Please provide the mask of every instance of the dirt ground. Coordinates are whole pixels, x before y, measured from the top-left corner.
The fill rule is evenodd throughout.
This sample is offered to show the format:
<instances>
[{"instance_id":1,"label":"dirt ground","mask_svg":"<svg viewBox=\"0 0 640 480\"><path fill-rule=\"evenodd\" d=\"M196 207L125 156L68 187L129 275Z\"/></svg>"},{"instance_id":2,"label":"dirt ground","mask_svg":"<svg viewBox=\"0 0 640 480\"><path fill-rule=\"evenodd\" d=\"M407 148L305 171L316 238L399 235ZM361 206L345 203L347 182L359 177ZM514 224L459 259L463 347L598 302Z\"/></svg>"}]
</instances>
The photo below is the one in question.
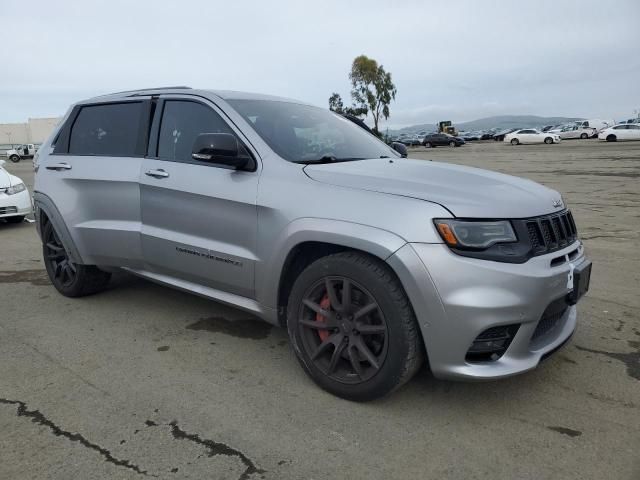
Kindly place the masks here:
<instances>
[{"instance_id":1,"label":"dirt ground","mask_svg":"<svg viewBox=\"0 0 640 480\"><path fill-rule=\"evenodd\" d=\"M588 253L594 262L591 290L580 303L578 328L570 344L530 373L502 381L483 383L458 383L435 380L425 368L406 387L386 399L366 404L349 403L319 390L305 375L289 349L286 332L269 326L244 312L122 274L116 277L111 288L102 294L75 300L60 296L47 281L34 224L0 225L0 479L117 479L148 477L167 479L444 479L640 479L640 183L640 142L611 144L577 140L556 145L512 146L494 142L469 144L460 148L412 149L410 157L463 164L526 177L559 190L573 212ZM32 187L33 177L31 161L5 166Z\"/></svg>"}]
</instances>

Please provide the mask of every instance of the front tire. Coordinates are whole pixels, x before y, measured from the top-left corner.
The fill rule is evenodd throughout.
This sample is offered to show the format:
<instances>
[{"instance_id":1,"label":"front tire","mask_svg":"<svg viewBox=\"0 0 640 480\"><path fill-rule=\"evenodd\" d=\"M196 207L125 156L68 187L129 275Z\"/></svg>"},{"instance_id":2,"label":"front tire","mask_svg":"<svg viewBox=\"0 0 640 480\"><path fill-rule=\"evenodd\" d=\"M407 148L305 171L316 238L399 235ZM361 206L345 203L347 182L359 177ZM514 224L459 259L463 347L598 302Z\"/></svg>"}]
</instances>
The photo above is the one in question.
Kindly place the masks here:
<instances>
[{"instance_id":1,"label":"front tire","mask_svg":"<svg viewBox=\"0 0 640 480\"><path fill-rule=\"evenodd\" d=\"M520 143L518 139L516 138L515 138L510 141L511 145L515 146L519 144Z\"/></svg>"},{"instance_id":2,"label":"front tire","mask_svg":"<svg viewBox=\"0 0 640 480\"><path fill-rule=\"evenodd\" d=\"M94 266L75 264L70 258L51 222L47 222L43 230L43 257L46 269L51 282L62 295L69 297L79 297L89 295L104 290L110 280L111 274L103 271Z\"/></svg>"},{"instance_id":3,"label":"front tire","mask_svg":"<svg viewBox=\"0 0 640 480\"><path fill-rule=\"evenodd\" d=\"M589 136L585 133L582 133L580 137L582 139L587 139L588 137Z\"/></svg>"},{"instance_id":4,"label":"front tire","mask_svg":"<svg viewBox=\"0 0 640 480\"><path fill-rule=\"evenodd\" d=\"M21 160L20 156L14 154L9 157L10 161L14 162L12 163L17 163Z\"/></svg>"},{"instance_id":5,"label":"front tire","mask_svg":"<svg viewBox=\"0 0 640 480\"><path fill-rule=\"evenodd\" d=\"M552 138L550 137L546 137L544 141L545 144L553 144L554 142Z\"/></svg>"},{"instance_id":6,"label":"front tire","mask_svg":"<svg viewBox=\"0 0 640 480\"><path fill-rule=\"evenodd\" d=\"M430 142L425 142L424 146L427 148L434 148L435 146Z\"/></svg>"},{"instance_id":7,"label":"front tire","mask_svg":"<svg viewBox=\"0 0 640 480\"><path fill-rule=\"evenodd\" d=\"M318 386L335 395L352 401L369 401L386 395L400 387L416 373L423 361L423 347L416 319L409 301L400 283L387 265L376 258L357 252L343 252L319 259L307 267L296 280L289 298L287 321L289 335L297 358L307 373Z\"/></svg>"},{"instance_id":8,"label":"front tire","mask_svg":"<svg viewBox=\"0 0 640 480\"><path fill-rule=\"evenodd\" d=\"M456 147L456 143L454 141L450 141L448 144L450 148Z\"/></svg>"}]
</instances>

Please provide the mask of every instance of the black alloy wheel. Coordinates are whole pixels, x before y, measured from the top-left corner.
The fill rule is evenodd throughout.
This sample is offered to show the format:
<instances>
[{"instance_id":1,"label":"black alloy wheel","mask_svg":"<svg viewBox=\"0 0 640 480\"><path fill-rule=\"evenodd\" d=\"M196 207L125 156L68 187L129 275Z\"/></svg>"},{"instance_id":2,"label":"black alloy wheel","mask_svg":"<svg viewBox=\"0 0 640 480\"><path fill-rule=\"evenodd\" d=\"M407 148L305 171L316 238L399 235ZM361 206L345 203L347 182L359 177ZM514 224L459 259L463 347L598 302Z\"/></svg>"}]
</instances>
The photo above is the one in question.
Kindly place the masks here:
<instances>
[{"instance_id":1,"label":"black alloy wheel","mask_svg":"<svg viewBox=\"0 0 640 480\"><path fill-rule=\"evenodd\" d=\"M78 297L96 293L105 289L111 277L111 273L102 270L93 265L78 264L73 261L63 244L59 235L50 221L46 220L42 229L43 251L43 257L48 276L54 287L63 295L69 297Z\"/></svg>"},{"instance_id":2,"label":"black alloy wheel","mask_svg":"<svg viewBox=\"0 0 640 480\"><path fill-rule=\"evenodd\" d=\"M395 274L384 261L362 252L345 251L323 257L308 265L297 277L290 292L287 308L287 326L292 348L305 371L320 387L337 396L354 401L368 401L387 395L407 382L419 368L424 357L424 346L417 321L410 302Z\"/></svg>"},{"instance_id":3,"label":"black alloy wheel","mask_svg":"<svg viewBox=\"0 0 640 480\"><path fill-rule=\"evenodd\" d=\"M365 382L377 374L385 361L388 349L388 330L385 318L376 300L363 286L348 278L341 276L329 276L315 283L305 294L298 313L300 319L298 324L301 346L314 364L325 376L342 383L353 384Z\"/></svg>"},{"instance_id":4,"label":"black alloy wheel","mask_svg":"<svg viewBox=\"0 0 640 480\"><path fill-rule=\"evenodd\" d=\"M44 251L44 259L53 284L57 287L67 288L73 285L77 276L77 268L70 259L55 230L49 222L45 231L44 243L43 247Z\"/></svg>"}]
</instances>

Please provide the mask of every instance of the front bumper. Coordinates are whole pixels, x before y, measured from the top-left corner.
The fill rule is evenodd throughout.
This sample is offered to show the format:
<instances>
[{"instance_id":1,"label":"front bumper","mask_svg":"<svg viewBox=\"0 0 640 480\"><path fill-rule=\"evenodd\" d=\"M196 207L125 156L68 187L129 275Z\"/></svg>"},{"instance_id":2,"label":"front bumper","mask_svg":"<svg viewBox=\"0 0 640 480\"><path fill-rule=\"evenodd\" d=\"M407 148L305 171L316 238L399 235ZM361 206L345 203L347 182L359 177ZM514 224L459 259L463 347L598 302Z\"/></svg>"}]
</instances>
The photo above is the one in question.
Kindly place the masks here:
<instances>
[{"instance_id":1,"label":"front bumper","mask_svg":"<svg viewBox=\"0 0 640 480\"><path fill-rule=\"evenodd\" d=\"M0 218L15 216L24 216L32 214L32 206L31 197L27 189L23 191L13 195L8 195L4 193L0 193Z\"/></svg>"},{"instance_id":2,"label":"front bumper","mask_svg":"<svg viewBox=\"0 0 640 480\"><path fill-rule=\"evenodd\" d=\"M569 275L572 267L579 267L586 259L582 244L578 241L562 250L532 258L524 264L510 264L469 258L455 255L444 244L407 244L387 260L397 273L412 303L421 328L431 369L436 377L478 380L508 377L535 368L542 359L563 345L575 330L577 317L575 305L568 307L550 330L534 337L534 333L547 307L553 302L566 297L571 290ZM505 353L495 361L471 362L465 358L470 347L478 335L489 328L519 323L519 328Z\"/></svg>"}]
</instances>

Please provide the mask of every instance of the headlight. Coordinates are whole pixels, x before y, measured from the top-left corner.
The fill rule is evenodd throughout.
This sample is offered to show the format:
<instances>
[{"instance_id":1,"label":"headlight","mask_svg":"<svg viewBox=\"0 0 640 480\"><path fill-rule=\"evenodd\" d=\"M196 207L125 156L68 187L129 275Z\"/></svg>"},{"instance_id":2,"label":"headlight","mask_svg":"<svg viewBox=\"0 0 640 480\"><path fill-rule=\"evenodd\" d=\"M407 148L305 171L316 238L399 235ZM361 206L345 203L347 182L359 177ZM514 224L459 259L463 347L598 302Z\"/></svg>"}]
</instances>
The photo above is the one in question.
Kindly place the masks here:
<instances>
[{"instance_id":1,"label":"headlight","mask_svg":"<svg viewBox=\"0 0 640 480\"><path fill-rule=\"evenodd\" d=\"M486 249L495 244L502 243L516 242L517 238L513 229L509 221L472 221L449 219L437 219L434 222L438 231L445 242L452 248Z\"/></svg>"},{"instance_id":2,"label":"headlight","mask_svg":"<svg viewBox=\"0 0 640 480\"><path fill-rule=\"evenodd\" d=\"M24 183L18 183L7 188L6 191L7 194L10 195L16 194L26 190Z\"/></svg>"}]
</instances>

